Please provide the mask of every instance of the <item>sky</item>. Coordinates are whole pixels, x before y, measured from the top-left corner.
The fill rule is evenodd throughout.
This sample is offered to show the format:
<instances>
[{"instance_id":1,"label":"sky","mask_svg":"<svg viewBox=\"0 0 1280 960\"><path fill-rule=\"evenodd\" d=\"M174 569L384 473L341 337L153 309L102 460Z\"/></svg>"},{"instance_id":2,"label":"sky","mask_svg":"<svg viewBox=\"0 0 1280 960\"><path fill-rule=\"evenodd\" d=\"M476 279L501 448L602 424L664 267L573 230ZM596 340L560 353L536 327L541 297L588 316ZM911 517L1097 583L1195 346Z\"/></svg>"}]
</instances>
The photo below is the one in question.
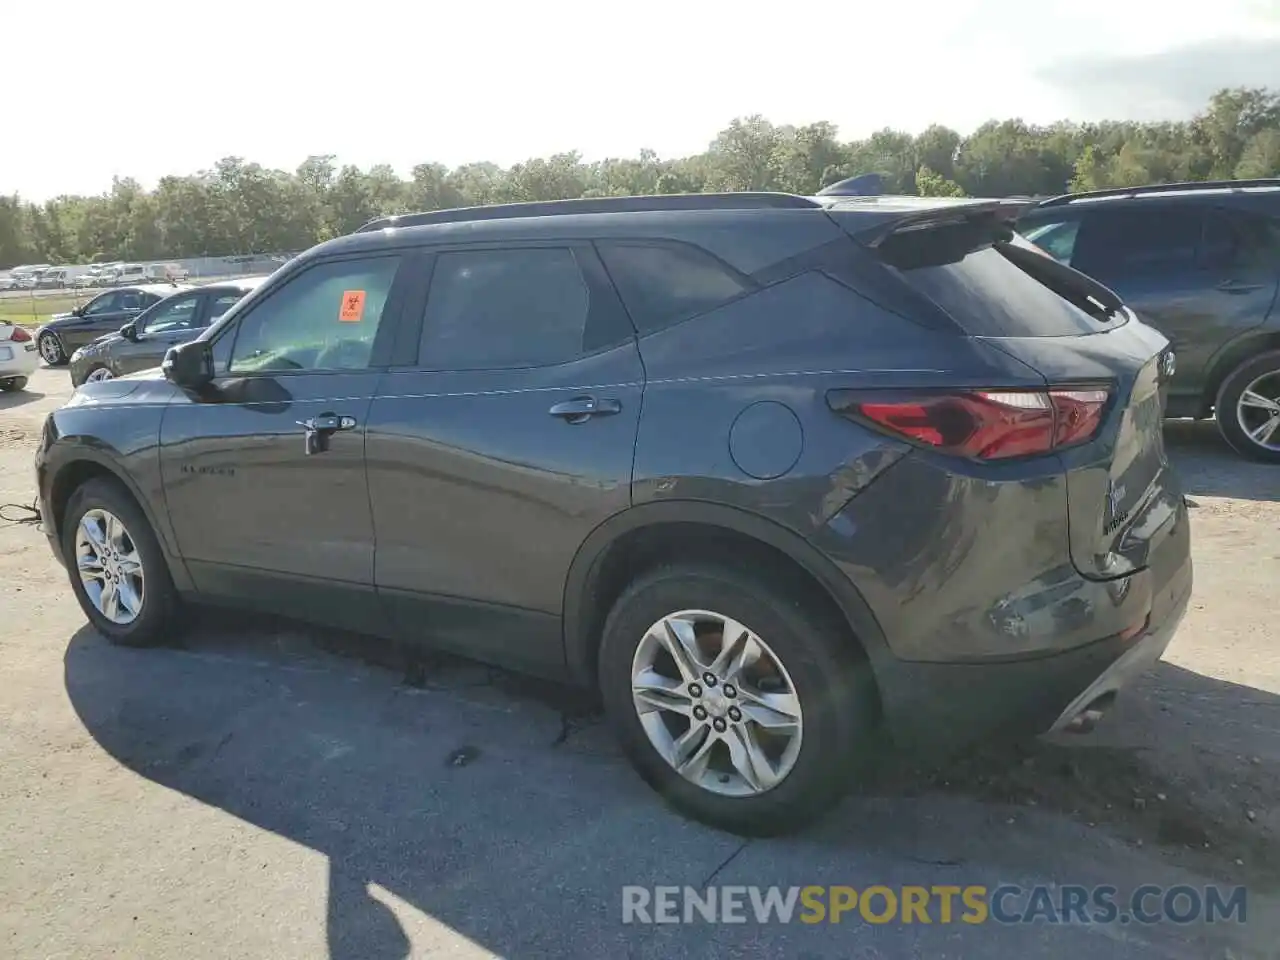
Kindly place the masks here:
<instances>
[{"instance_id":1,"label":"sky","mask_svg":"<svg viewBox=\"0 0 1280 960\"><path fill-rule=\"evenodd\" d=\"M1223 85L1280 86L1280 0L1174 0L904 0L888 3L694 0L491 2L218 0L211 2L7 0L0 12L6 110L0 125L0 192L40 201L65 193L100 193L115 176L132 176L149 188L163 175L196 173L228 155L291 171L310 154L335 154L339 163L389 163L404 175L416 163L512 162L576 149L589 161L654 149L664 158L699 153L732 118L759 113L775 123L835 122L846 140L886 126L916 132L937 121L967 133L986 119L1018 116L1036 124L1060 119L1186 119Z\"/></svg>"}]
</instances>

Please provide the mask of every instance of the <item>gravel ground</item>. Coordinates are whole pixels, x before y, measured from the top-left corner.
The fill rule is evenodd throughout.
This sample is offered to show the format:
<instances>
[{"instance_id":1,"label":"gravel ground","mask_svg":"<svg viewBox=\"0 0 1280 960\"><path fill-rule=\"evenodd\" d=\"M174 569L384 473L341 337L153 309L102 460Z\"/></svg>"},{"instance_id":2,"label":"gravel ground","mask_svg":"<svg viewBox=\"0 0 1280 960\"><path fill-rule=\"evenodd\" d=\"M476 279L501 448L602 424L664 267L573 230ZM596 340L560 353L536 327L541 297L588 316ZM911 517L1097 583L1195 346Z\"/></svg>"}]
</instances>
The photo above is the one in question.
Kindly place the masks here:
<instances>
[{"instance_id":1,"label":"gravel ground","mask_svg":"<svg viewBox=\"0 0 1280 960\"><path fill-rule=\"evenodd\" d=\"M1171 451L1192 497L1197 585L1190 613L1162 663L1126 695L1094 734L1015 748L989 748L941 769L896 768L804 835L749 843L684 822L665 810L622 762L593 712L571 693L454 660L434 658L407 671L378 643L273 621L204 613L181 647L143 652L113 649L86 626L59 567L34 527L0 525L0 957L347 957L368 960L405 956L720 957L1050 957L1280 957L1280 659L1273 622L1280 557L1280 472L1231 457L1209 425L1180 422L1168 426ZM1249 887L1247 923L1126 925L792 924L634 926L621 923L622 885L999 884L1167 885L1215 883ZM70 393L65 371L40 370L24 394L0 396L0 503L31 500L31 449L43 416Z\"/></svg>"}]
</instances>

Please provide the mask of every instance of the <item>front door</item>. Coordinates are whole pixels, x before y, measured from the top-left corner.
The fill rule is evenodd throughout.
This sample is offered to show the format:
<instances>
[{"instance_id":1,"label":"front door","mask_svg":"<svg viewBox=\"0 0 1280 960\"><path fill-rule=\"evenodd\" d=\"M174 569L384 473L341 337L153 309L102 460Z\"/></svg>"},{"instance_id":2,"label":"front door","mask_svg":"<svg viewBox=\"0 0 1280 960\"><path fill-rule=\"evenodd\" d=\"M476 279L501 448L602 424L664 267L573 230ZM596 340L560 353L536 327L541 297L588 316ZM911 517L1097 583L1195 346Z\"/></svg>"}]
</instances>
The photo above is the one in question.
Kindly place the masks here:
<instances>
[{"instance_id":1,"label":"front door","mask_svg":"<svg viewBox=\"0 0 1280 960\"><path fill-rule=\"evenodd\" d=\"M136 340L125 340L115 345L115 374L119 376L159 366L170 347L195 338L204 324L202 320L208 298L201 290L170 297L143 313L135 322Z\"/></svg>"},{"instance_id":2,"label":"front door","mask_svg":"<svg viewBox=\"0 0 1280 960\"><path fill-rule=\"evenodd\" d=\"M399 310L395 293L402 257L391 255L321 261L299 268L221 331L214 343L216 378L211 389L167 409L161 428L161 463L168 508L180 550L199 590L262 608L357 630L377 630L380 614L373 591L374 538L365 471L365 432L381 359Z\"/></svg>"},{"instance_id":3,"label":"front door","mask_svg":"<svg viewBox=\"0 0 1280 960\"><path fill-rule=\"evenodd\" d=\"M517 664L536 672L556 673L564 667L560 619L567 571L582 542L601 522L629 506L633 457L643 386L643 371L630 324L590 244L475 248L444 250L436 256L424 309L421 294L407 310L404 327L412 336L398 345L400 365L389 370L369 415L368 454L371 501L378 544L375 578L381 597L403 634L420 636L473 657Z\"/></svg>"}]
</instances>

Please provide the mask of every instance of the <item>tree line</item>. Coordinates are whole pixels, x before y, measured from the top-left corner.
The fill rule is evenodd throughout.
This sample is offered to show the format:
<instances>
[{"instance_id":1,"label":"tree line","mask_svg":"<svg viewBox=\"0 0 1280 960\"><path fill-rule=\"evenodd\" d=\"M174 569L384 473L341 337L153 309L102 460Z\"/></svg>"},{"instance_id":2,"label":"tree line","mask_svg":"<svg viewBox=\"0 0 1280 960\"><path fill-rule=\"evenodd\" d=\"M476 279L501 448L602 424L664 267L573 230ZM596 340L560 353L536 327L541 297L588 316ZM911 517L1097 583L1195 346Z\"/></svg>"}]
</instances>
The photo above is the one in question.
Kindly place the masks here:
<instances>
[{"instance_id":1,"label":"tree line","mask_svg":"<svg viewBox=\"0 0 1280 960\"><path fill-rule=\"evenodd\" d=\"M776 125L758 115L735 119L715 136L703 154L664 160L646 149L636 157L586 162L574 151L503 167L482 161L453 168L430 162L415 166L406 180L385 164L367 169L336 165L333 156L310 156L293 172L269 169L233 156L196 175L163 177L150 192L131 178L118 179L100 196L61 196L40 204L0 195L0 267L30 262L75 263L110 260L135 261L302 250L322 240L352 231L377 215L493 203L645 194L761 190L810 194L845 177L872 172L882 175L885 192L923 195L1038 196L1147 183L1280 176L1280 92L1264 88L1230 88L1214 93L1204 110L1188 121L1027 124L1019 119L989 121L967 136L937 124L916 135L885 128L862 140L841 141L834 124Z\"/></svg>"}]
</instances>

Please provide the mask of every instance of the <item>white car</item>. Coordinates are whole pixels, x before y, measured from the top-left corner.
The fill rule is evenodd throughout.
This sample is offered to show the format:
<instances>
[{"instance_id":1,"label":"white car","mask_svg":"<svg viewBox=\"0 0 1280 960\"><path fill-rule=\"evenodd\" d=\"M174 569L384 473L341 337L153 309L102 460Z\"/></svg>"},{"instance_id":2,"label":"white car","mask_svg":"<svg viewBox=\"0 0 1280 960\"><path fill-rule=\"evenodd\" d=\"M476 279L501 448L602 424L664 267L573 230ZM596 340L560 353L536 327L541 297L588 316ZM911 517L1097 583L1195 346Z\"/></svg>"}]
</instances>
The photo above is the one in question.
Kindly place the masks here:
<instances>
[{"instance_id":1,"label":"white car","mask_svg":"<svg viewBox=\"0 0 1280 960\"><path fill-rule=\"evenodd\" d=\"M34 338L27 328L10 324L0 323L0 391L11 392L23 389L38 365L38 355Z\"/></svg>"}]
</instances>

